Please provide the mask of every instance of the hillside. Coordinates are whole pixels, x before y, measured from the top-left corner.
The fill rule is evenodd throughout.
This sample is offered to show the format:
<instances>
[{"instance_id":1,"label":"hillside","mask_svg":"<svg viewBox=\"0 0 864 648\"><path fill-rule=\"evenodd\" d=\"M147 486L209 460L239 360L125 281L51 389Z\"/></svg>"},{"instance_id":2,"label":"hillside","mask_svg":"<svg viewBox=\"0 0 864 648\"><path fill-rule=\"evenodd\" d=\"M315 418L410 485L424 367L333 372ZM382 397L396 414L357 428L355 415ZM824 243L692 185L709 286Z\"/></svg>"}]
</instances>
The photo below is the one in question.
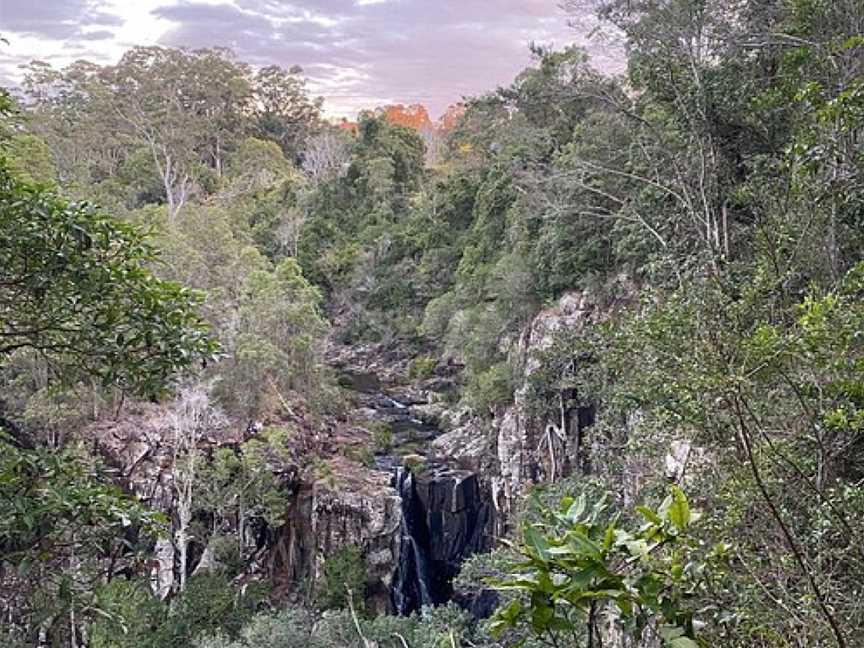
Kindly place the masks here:
<instances>
[{"instance_id":1,"label":"hillside","mask_svg":"<svg viewBox=\"0 0 864 648\"><path fill-rule=\"evenodd\" d=\"M10 647L131 648L442 648L709 648L863 647L864 523L864 7L855 2L638 3L603 0L597 18L627 41L628 72L613 77L596 70L583 49L532 47L535 62L507 85L452 107L435 123L423 105L386 105L337 124L327 121L297 68L250 66L223 49L132 48L115 64L30 65L21 98L2 93L0 124L0 635Z\"/></svg>"}]
</instances>

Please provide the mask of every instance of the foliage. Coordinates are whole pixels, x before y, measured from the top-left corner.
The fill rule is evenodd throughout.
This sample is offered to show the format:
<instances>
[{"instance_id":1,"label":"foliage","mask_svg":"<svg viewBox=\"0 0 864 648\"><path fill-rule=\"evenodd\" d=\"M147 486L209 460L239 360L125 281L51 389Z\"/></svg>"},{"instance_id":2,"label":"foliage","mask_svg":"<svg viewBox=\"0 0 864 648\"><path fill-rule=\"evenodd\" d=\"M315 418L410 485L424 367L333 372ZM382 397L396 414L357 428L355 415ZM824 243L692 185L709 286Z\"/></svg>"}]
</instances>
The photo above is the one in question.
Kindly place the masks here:
<instances>
[{"instance_id":1,"label":"foliage","mask_svg":"<svg viewBox=\"0 0 864 648\"><path fill-rule=\"evenodd\" d=\"M635 530L622 529L615 517L608 521L607 503L602 500L590 504L583 494L578 499L565 498L558 509L546 511L544 522L526 525L517 548L520 560L511 566L511 573L496 585L498 589L515 591L523 596L497 612L493 630L497 632L527 623L538 637L567 639L578 644L584 636L589 645L602 640L599 629L601 616L609 604L614 604L626 628L638 638L653 619L663 624L658 629L670 648L688 648L696 646L694 609L687 603L710 583L710 569L704 560L724 554L729 547L718 545L708 557L688 531L697 518L681 489L673 486L670 494L656 511L646 507L637 507L645 522Z\"/></svg>"},{"instance_id":2,"label":"foliage","mask_svg":"<svg viewBox=\"0 0 864 648\"><path fill-rule=\"evenodd\" d=\"M797 633L805 632L816 642L827 633L843 635L832 610L842 610L847 619L859 616L860 608L847 594L846 579L861 571L860 556L847 550L849 536L859 533L860 518L854 512L859 493L854 481L860 462L856 429L860 377L858 333L861 329L860 267L855 266L834 290L824 291L815 287L780 311L771 288L755 282L732 300L722 286L684 289L643 310L638 319L622 326L617 344L621 354L615 362L632 366L633 348L639 348L651 367L631 372L626 385L630 399L642 403L655 420L692 429L703 443L734 446L737 453L720 462L727 480L717 503L727 514L717 519L718 533L740 538L739 558L749 565L769 552L794 569L787 576L787 589L810 599L797 618L751 615L742 609L740 622L757 636L792 631L771 629L794 622ZM834 551L845 556L830 576L810 566ZM753 568L735 586L749 590L765 578ZM688 349L682 350L678 341L683 337L691 341ZM732 600L744 595L734 589L726 594ZM749 501L742 502L738 490L751 494ZM812 616L810 623L802 624L801 615ZM773 542L764 540L768 529ZM754 523L761 530L753 535Z\"/></svg>"},{"instance_id":3,"label":"foliage","mask_svg":"<svg viewBox=\"0 0 864 648\"><path fill-rule=\"evenodd\" d=\"M422 615L404 618L383 616L373 619L358 618L359 631L348 611L341 611L314 621L305 611L291 608L259 614L246 626L235 641L221 635L198 638L196 648L261 648L273 646L280 648L327 648L334 646L349 648L365 648L371 643L382 648L442 648L469 646L487 647L483 637L476 634L466 613L453 606L443 606L437 609L425 608Z\"/></svg>"},{"instance_id":4,"label":"foliage","mask_svg":"<svg viewBox=\"0 0 864 648\"><path fill-rule=\"evenodd\" d=\"M219 575L201 574L190 579L187 588L173 601L158 631L158 646L188 645L197 635L221 631L231 636L235 636L253 615L266 594L261 587L252 586L238 594L224 576Z\"/></svg>"},{"instance_id":5,"label":"foliage","mask_svg":"<svg viewBox=\"0 0 864 648\"><path fill-rule=\"evenodd\" d=\"M14 564L23 572L41 561L46 562L71 552L81 555L97 554L120 539L121 546L132 544L122 538L130 531L155 533L163 524L162 518L126 495L116 486L112 485L100 464L74 448L60 452L45 448L24 448L6 431L0 429L0 493L4 503L0 513L0 560Z\"/></svg>"},{"instance_id":6,"label":"foliage","mask_svg":"<svg viewBox=\"0 0 864 648\"><path fill-rule=\"evenodd\" d=\"M305 280L294 258L285 258L275 265L254 244L254 231L234 215L243 204L230 201L220 208L188 208L182 222L164 230L159 239L164 246L165 273L173 278L206 292L207 298L202 310L222 344L224 353L220 362L210 367L216 378L215 395L229 412L251 417L264 412L282 409L291 392L298 392L314 401L325 388L326 378L319 361L320 343L328 328L319 309L320 293ZM208 228L208 237L200 236L201 228Z\"/></svg>"},{"instance_id":7,"label":"foliage","mask_svg":"<svg viewBox=\"0 0 864 648\"><path fill-rule=\"evenodd\" d=\"M472 407L481 412L491 410L498 406L508 404L511 400L513 391L512 382L512 370L508 363L502 361L476 376L469 384L466 389L466 400Z\"/></svg>"},{"instance_id":8,"label":"foliage","mask_svg":"<svg viewBox=\"0 0 864 648\"><path fill-rule=\"evenodd\" d=\"M435 358L428 356L421 356L413 359L409 367L409 378L428 378L434 375L437 365L437 361Z\"/></svg>"},{"instance_id":9,"label":"foliage","mask_svg":"<svg viewBox=\"0 0 864 648\"><path fill-rule=\"evenodd\" d=\"M319 294L303 277L299 267L293 259L286 259L273 269L256 271L248 276L237 314L236 335L233 353L222 370L219 391L223 402L234 408L249 414L260 411L262 398L267 391L277 398L289 390L312 396L320 384L320 370L318 362L318 345L326 330L326 325L318 310Z\"/></svg>"},{"instance_id":10,"label":"foliage","mask_svg":"<svg viewBox=\"0 0 864 648\"><path fill-rule=\"evenodd\" d=\"M255 616L242 630L235 641L221 634L199 638L195 643L196 648L324 648L324 645L312 631L312 624L307 614L299 610L289 609L273 613L263 613Z\"/></svg>"},{"instance_id":11,"label":"foliage","mask_svg":"<svg viewBox=\"0 0 864 648\"><path fill-rule=\"evenodd\" d=\"M2 286L0 290L0 357L20 349L33 349L51 361L56 370L68 378L84 375L96 376L106 385L117 385L152 396L160 393L168 379L176 372L212 355L216 347L208 338L196 308L202 297L174 283L157 279L147 268L156 255L141 229L117 221L87 205L70 204L49 191L22 183L0 168L0 254L4 259Z\"/></svg>"},{"instance_id":12,"label":"foliage","mask_svg":"<svg viewBox=\"0 0 864 648\"><path fill-rule=\"evenodd\" d=\"M373 447L375 452L380 453L385 453L392 449L394 441L394 435L391 426L384 422L380 421L374 421L371 426Z\"/></svg>"},{"instance_id":13,"label":"foliage","mask_svg":"<svg viewBox=\"0 0 864 648\"><path fill-rule=\"evenodd\" d=\"M130 648L138 646L150 648L165 648L169 646L190 645L197 636L219 634L234 638L254 616L266 593L253 584L240 594L236 593L228 580L218 575L199 575L190 579L187 589L169 604L158 600L139 583L116 580L100 589L97 599L102 612L91 627L92 644L98 648Z\"/></svg>"},{"instance_id":14,"label":"foliage","mask_svg":"<svg viewBox=\"0 0 864 648\"><path fill-rule=\"evenodd\" d=\"M16 177L24 183L50 185L55 181L57 174L50 149L44 141L35 135L19 133L9 139L6 145L7 164L10 175Z\"/></svg>"},{"instance_id":15,"label":"foliage","mask_svg":"<svg viewBox=\"0 0 864 648\"><path fill-rule=\"evenodd\" d=\"M147 268L157 260L153 246L140 228L118 221L85 204L71 204L43 186L29 184L9 170L6 150L0 152L0 248L4 261L0 283L0 365L3 369L28 357L47 374L40 393L48 396L49 380L69 387L87 379L152 398L164 393L174 375L213 355L216 349L197 311L201 297L171 282L158 279ZM139 538L156 533L163 520L118 488L118 476L74 445L59 450L34 443L34 437L2 418L0 433L0 483L2 487L0 562L17 567L20 579L30 578L31 611L44 606L40 599L50 600L43 631L58 638L78 628L57 621L79 609L83 620L91 613L92 586L106 571L109 579L120 555L133 564L140 548ZM4 94L0 112L5 118L8 113ZM30 416L28 423L41 422L42 415ZM33 412L38 401L30 400L29 411ZM56 443L65 435L54 434Z\"/></svg>"},{"instance_id":16,"label":"foliage","mask_svg":"<svg viewBox=\"0 0 864 648\"><path fill-rule=\"evenodd\" d=\"M155 598L144 583L120 579L116 579L98 589L96 596L96 604L100 612L98 620L90 626L89 631L93 648L124 648L128 646L157 647L156 635L163 616L163 604Z\"/></svg>"},{"instance_id":17,"label":"foliage","mask_svg":"<svg viewBox=\"0 0 864 648\"><path fill-rule=\"evenodd\" d=\"M239 446L239 451L229 447L218 448L209 461L202 467L197 486L199 494L197 504L199 510L212 516L214 528L219 528L224 521L237 531L233 541L238 560L242 563L247 527L255 520L262 520L272 527L278 527L284 522L285 510L285 487L279 476L290 472L295 458L290 449L291 431L284 428L268 428Z\"/></svg>"},{"instance_id":18,"label":"foliage","mask_svg":"<svg viewBox=\"0 0 864 648\"><path fill-rule=\"evenodd\" d=\"M31 128L47 142L57 162L60 179L88 191L93 186L104 189L132 209L148 202L164 202L171 221L197 196L211 194L219 187L226 161L249 135L277 144L288 160L298 160L304 141L318 126L320 104L308 97L300 69L271 66L254 71L225 48L186 50L153 46L132 48L113 66L100 66L82 60L58 70L43 62L31 62L23 85L34 102L30 112ZM141 182L142 176L154 179L154 183Z\"/></svg>"},{"instance_id":19,"label":"foliage","mask_svg":"<svg viewBox=\"0 0 864 648\"><path fill-rule=\"evenodd\" d=\"M362 609L365 600L366 574L367 570L363 554L359 548L354 546L346 546L332 553L324 562L317 598L318 605L323 609L340 609L348 606L349 597L356 609Z\"/></svg>"},{"instance_id":20,"label":"foliage","mask_svg":"<svg viewBox=\"0 0 864 648\"><path fill-rule=\"evenodd\" d=\"M32 248L43 280L28 275L0 292L0 329L23 317L50 328L28 337L20 331L2 359L2 415L24 422L29 433L61 446L75 426L124 401L91 378L157 396L170 374L213 352L193 311L198 307L226 352L203 373L217 382L219 400L235 418L295 421L299 402L326 407L331 400L320 341L375 343L399 356L420 355L410 370L419 379L435 364L452 368L463 403L495 425L503 405L515 405L541 476L560 482L539 496L549 503L568 470L584 481L600 475L627 499L648 497L661 483L640 467L661 461L672 442L687 443L701 464L682 477L710 517L681 531L675 496L658 521L602 516L563 523L567 511L524 512L548 546L522 543L537 573L571 551L569 539L580 528L601 549L596 557L583 544L568 560L605 568L615 588L586 590L548 617L548 597L562 584L550 576L537 623L577 623L582 642L597 642L585 619L623 601L623 617L652 613L679 629L666 628L668 642L681 647L694 639L686 616L698 609L709 622L698 640L722 646L853 645L864 619L858 590L864 563L859 547L864 517L861 366L862 132L862 3L851 0L742 2L565 0L577 21L596 13L601 31L625 44L627 70L616 78L596 71L582 50L533 47L534 64L507 86L468 101L443 147L374 113L362 114L356 135L325 127L296 67L253 69L224 50L134 49L111 67L78 62L62 70L34 62L25 84L31 103L0 126L7 152L0 199L0 257L20 274ZM289 466L288 425L232 450L217 451L202 480L207 523L244 526L253 517L282 521L273 470ZM380 645L453 645L456 620L435 631L426 618L360 620L361 631ZM664 569L683 553L734 538L736 567L709 589ZM364 645L349 614L336 613L311 632L302 618L284 620L312 645ZM59 200L35 182L56 182L65 194L98 201L132 222L155 228L161 261L136 227L103 218L97 210ZM570 291L580 291L580 326L545 329L573 302L554 303ZM628 546L651 532L664 539L653 554L634 560ZM518 587L504 601L529 621L531 601ZM319 478L336 481L326 457L313 456ZM76 568L99 580L96 558L87 557ZM150 273L205 292L203 301ZM472 628L463 637L474 646L491 643ZM525 625L509 639L531 644ZM374 442L382 451L391 441L378 430ZM44 461L19 446L13 456ZM263 619L261 633L283 622Z\"/></svg>"}]
</instances>

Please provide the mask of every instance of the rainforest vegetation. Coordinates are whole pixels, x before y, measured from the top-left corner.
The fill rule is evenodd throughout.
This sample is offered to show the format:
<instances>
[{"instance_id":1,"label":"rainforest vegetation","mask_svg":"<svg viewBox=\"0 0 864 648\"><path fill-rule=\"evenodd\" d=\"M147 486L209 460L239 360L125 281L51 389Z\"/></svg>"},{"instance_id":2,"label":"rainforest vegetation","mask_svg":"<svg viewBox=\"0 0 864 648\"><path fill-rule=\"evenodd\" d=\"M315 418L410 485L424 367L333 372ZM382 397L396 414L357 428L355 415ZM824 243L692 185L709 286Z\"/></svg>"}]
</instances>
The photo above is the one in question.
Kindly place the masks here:
<instances>
[{"instance_id":1,"label":"rainforest vegetation","mask_svg":"<svg viewBox=\"0 0 864 648\"><path fill-rule=\"evenodd\" d=\"M253 67L224 49L132 48L115 65L31 63L20 94L3 93L0 115L0 633L7 646L262 648L266 647L453 648L511 646L864 647L864 7L859 0L570 0L570 11L593 7L602 31L626 50L626 69L619 76L597 71L583 49L533 47L535 62L508 85L470 99L436 145L371 109L350 130L328 123L298 68ZM394 441L391 428L367 425L352 438L352 396L332 359L338 348L360 349L405 366L404 383L455 375L443 406L471 418L475 438L498 438L510 412L539 423L530 448L540 467L524 479L512 513L484 551L467 558L453 584L454 601L401 616L373 607L368 575L375 556L358 540L310 559L314 573L291 576L273 549L274 530L299 528L288 503L308 485L348 497ZM567 298L589 300L593 314L582 325L556 327L526 363L518 360L537 319ZM168 433L127 449L135 461L121 462L111 443L155 417ZM554 449L570 411L591 412L592 425L579 426L569 460ZM495 612L478 616L462 601L492 592ZM157 477L133 485L132 467L148 460L161 467ZM684 447L688 466L669 476L667 456ZM157 556L168 545L174 552L166 580ZM425 470L413 453L404 470Z\"/></svg>"}]
</instances>

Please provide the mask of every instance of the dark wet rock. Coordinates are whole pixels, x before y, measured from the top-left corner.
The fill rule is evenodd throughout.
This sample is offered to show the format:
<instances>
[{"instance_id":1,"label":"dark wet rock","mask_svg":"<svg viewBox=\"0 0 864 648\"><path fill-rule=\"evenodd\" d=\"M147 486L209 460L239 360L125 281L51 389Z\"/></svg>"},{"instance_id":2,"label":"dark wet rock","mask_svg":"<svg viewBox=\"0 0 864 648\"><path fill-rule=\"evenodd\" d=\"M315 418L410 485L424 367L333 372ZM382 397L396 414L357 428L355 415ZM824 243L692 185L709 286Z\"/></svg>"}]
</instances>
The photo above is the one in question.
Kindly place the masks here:
<instances>
[{"instance_id":1,"label":"dark wet rock","mask_svg":"<svg viewBox=\"0 0 864 648\"><path fill-rule=\"evenodd\" d=\"M465 559L474 554L489 549L492 507L487 495L481 491L479 479L475 474L439 466L429 468L416 475L407 469L399 469L394 481L402 499L402 515L400 559L393 583L393 607L398 614L409 614L420 609L424 605L437 605L449 601L453 595L452 581Z\"/></svg>"},{"instance_id":2,"label":"dark wet rock","mask_svg":"<svg viewBox=\"0 0 864 648\"><path fill-rule=\"evenodd\" d=\"M476 619L488 619L495 613L500 601L500 596L495 590L484 588L475 593L470 593L456 592L453 598L453 602L466 611Z\"/></svg>"},{"instance_id":3,"label":"dark wet rock","mask_svg":"<svg viewBox=\"0 0 864 648\"><path fill-rule=\"evenodd\" d=\"M371 394L377 393L381 388L381 383L376 373L369 372L345 372L340 378L339 382L341 386L356 392Z\"/></svg>"}]
</instances>

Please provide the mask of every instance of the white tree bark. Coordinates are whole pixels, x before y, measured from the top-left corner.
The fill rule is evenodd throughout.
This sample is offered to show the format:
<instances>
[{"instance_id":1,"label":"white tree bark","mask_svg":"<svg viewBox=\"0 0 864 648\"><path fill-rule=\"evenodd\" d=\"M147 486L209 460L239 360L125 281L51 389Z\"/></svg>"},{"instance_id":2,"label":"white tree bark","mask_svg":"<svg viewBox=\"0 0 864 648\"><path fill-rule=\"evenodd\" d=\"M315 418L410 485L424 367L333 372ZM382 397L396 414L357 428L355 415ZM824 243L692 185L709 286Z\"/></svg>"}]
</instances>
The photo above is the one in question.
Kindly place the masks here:
<instances>
[{"instance_id":1,"label":"white tree bark","mask_svg":"<svg viewBox=\"0 0 864 648\"><path fill-rule=\"evenodd\" d=\"M330 131L325 131L317 135L311 137L306 140L303 156L303 169L313 182L317 184L327 179L340 176L344 174L350 162L350 145L346 138L337 133Z\"/></svg>"},{"instance_id":2,"label":"white tree bark","mask_svg":"<svg viewBox=\"0 0 864 648\"><path fill-rule=\"evenodd\" d=\"M204 433L219 425L225 419L220 411L211 405L208 390L204 385L195 385L183 389L168 415L173 434L173 450L172 477L177 515L177 527L175 531L175 544L179 558L179 591L185 590L188 568L188 546L191 539L189 531L194 511L195 484L201 457L200 445Z\"/></svg>"}]
</instances>

